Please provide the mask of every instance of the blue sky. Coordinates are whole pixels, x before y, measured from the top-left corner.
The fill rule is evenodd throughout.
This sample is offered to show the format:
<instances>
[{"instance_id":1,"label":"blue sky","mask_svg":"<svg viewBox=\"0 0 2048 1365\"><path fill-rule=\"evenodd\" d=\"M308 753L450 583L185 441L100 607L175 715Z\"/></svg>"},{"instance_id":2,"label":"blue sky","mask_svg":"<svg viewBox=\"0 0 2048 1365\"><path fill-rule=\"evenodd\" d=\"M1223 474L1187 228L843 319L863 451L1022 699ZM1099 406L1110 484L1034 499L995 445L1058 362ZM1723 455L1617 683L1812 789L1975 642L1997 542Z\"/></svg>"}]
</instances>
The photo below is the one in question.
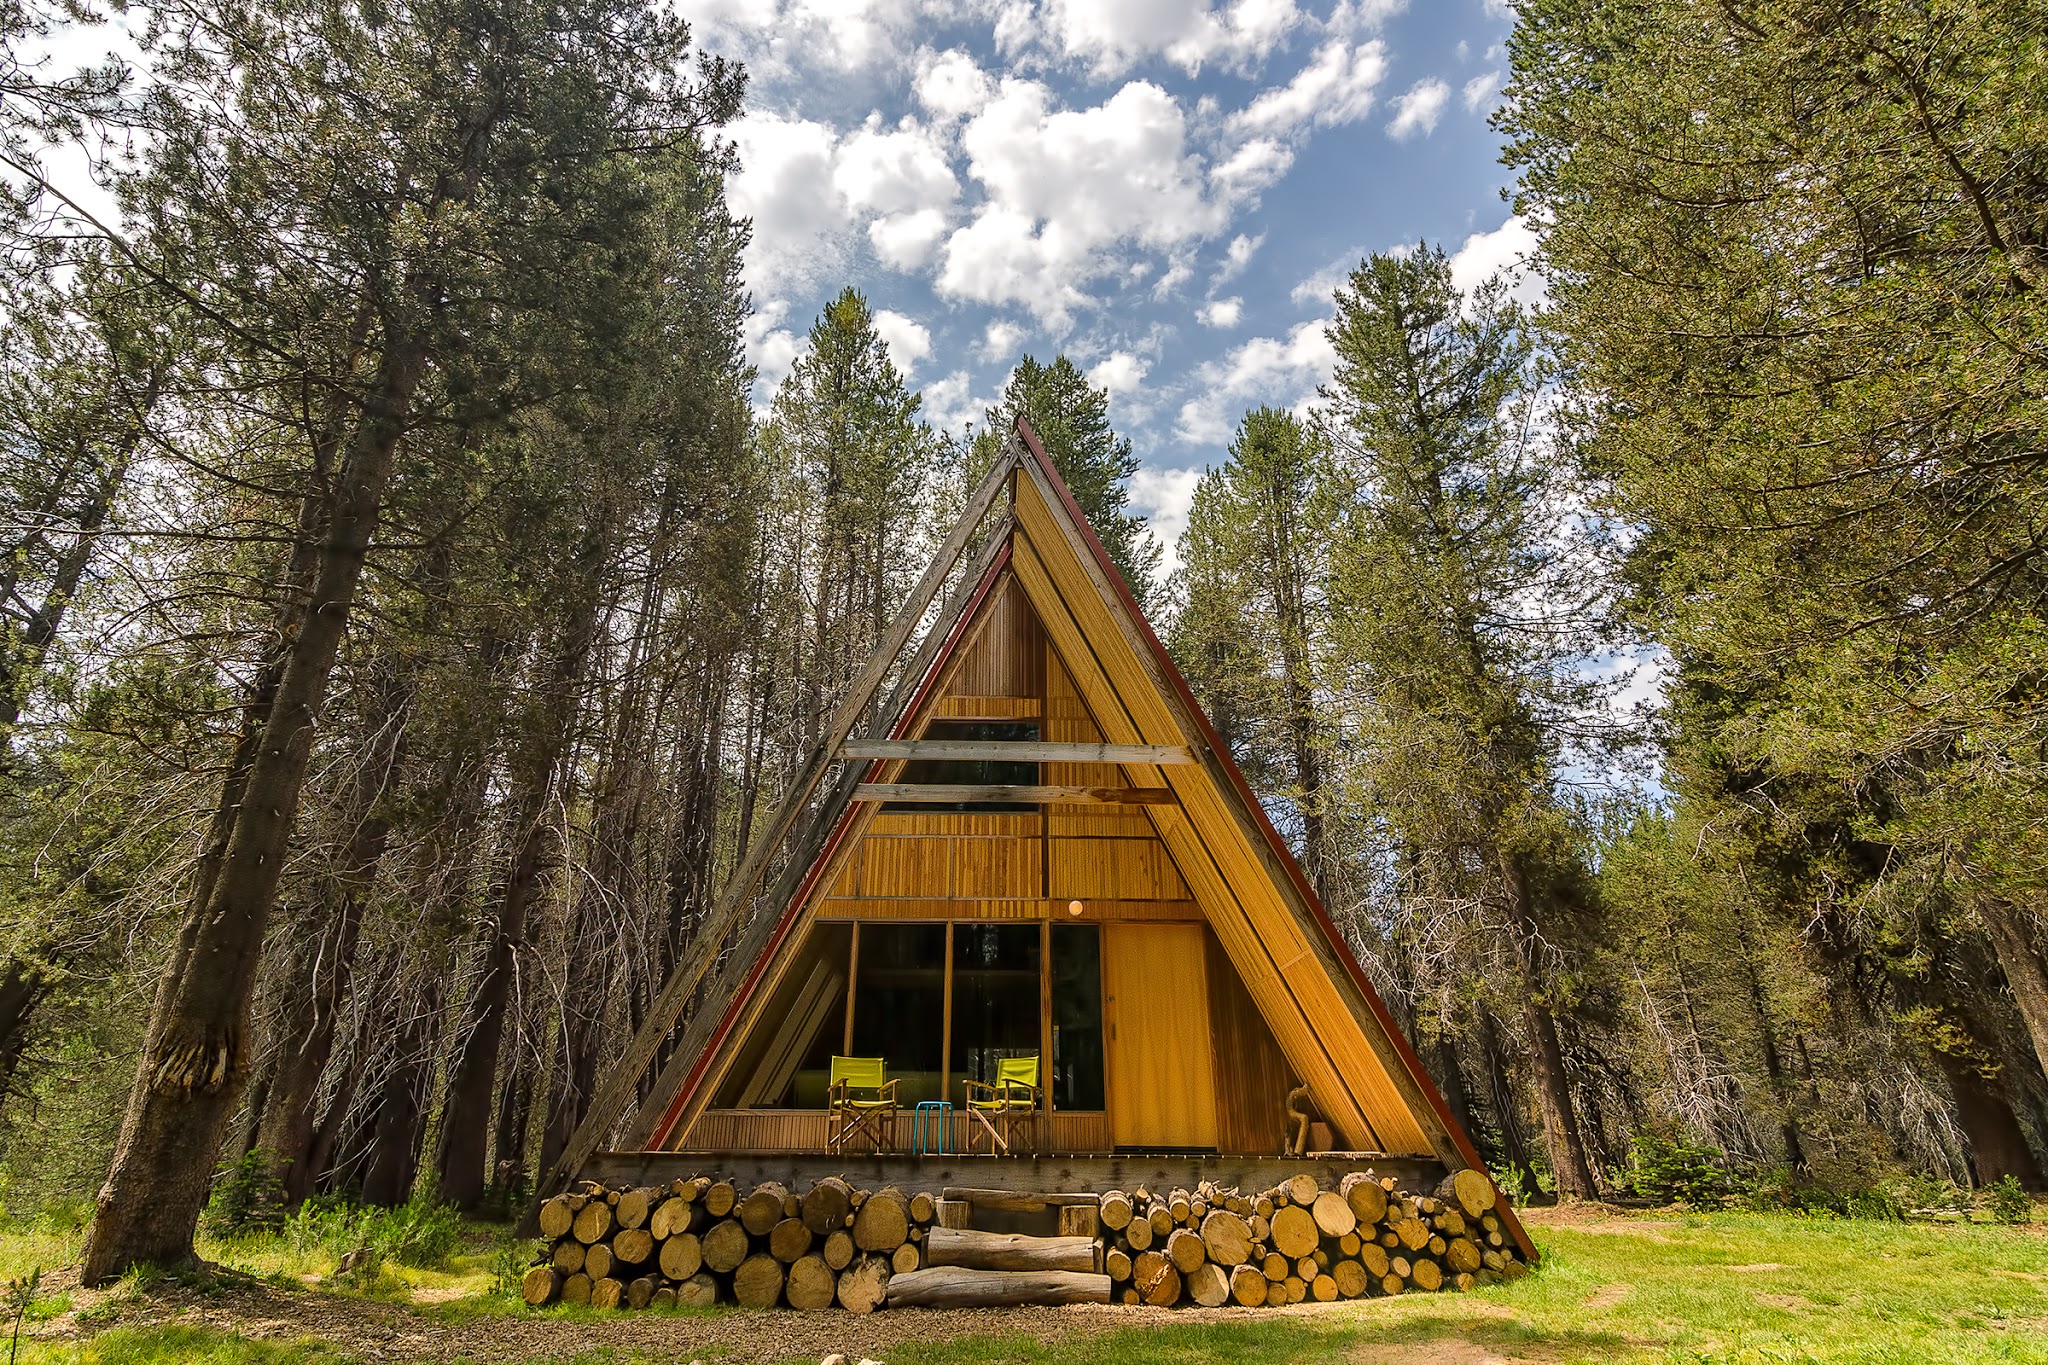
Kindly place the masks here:
<instances>
[{"instance_id":1,"label":"blue sky","mask_svg":"<svg viewBox=\"0 0 2048 1365\"><path fill-rule=\"evenodd\" d=\"M1302 404L1329 372L1323 329L1334 287L1363 254L1428 239L1455 253L1462 283L1513 263L1530 243L1500 194L1507 179L1487 117L1496 104L1511 16L1501 0L1455 0L1411 7L1397 0L963 0L711 0L682 6L704 48L745 61L753 75L747 114L732 131L744 164L731 195L756 228L746 267L757 311L748 339L765 405L824 301L849 282L869 297L881 331L935 423L955 430L980 416L1020 354L1068 354L1112 393L1111 415L1144 463L1132 497L1169 542L1179 531L1197 472L1218 461L1247 406Z\"/></svg>"}]
</instances>

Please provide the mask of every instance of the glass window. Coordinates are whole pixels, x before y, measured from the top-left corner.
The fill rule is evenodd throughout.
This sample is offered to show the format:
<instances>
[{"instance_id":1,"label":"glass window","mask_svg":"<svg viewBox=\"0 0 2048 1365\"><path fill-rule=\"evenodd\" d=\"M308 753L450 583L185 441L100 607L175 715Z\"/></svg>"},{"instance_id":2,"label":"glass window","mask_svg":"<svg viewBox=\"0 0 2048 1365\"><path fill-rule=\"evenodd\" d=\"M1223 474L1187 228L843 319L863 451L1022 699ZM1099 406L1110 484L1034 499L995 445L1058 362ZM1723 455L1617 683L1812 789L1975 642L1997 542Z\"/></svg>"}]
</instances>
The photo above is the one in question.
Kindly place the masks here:
<instances>
[{"instance_id":1,"label":"glass window","mask_svg":"<svg viewBox=\"0 0 2048 1365\"><path fill-rule=\"evenodd\" d=\"M1038 924L955 923L953 946L953 1002L950 1064L956 1103L960 1103L960 1078L994 1083L1000 1059L1041 1055L1041 930Z\"/></svg>"},{"instance_id":2,"label":"glass window","mask_svg":"<svg viewBox=\"0 0 2048 1365\"><path fill-rule=\"evenodd\" d=\"M999 760L915 760L906 763L897 782L934 785L1036 785L1039 780L1039 765L1035 762L1014 762ZM985 741L1037 741L1040 732L1038 722L931 721L922 738ZM885 810L913 812L981 812L1036 811L1038 807L1029 803L979 802L938 804L915 802L897 802L886 805Z\"/></svg>"},{"instance_id":3,"label":"glass window","mask_svg":"<svg viewBox=\"0 0 2048 1365\"><path fill-rule=\"evenodd\" d=\"M1097 1111L1105 1109L1105 1078L1100 967L1100 929L1094 924L1070 925L1054 924L1051 930L1051 951L1054 1070L1052 1080L1052 1105L1056 1110Z\"/></svg>"},{"instance_id":4,"label":"glass window","mask_svg":"<svg viewBox=\"0 0 2048 1365\"><path fill-rule=\"evenodd\" d=\"M830 1058L843 1047L851 925L826 923L815 926L783 979L716 1100L719 1108L824 1109L827 1105Z\"/></svg>"},{"instance_id":5,"label":"glass window","mask_svg":"<svg viewBox=\"0 0 2048 1365\"><path fill-rule=\"evenodd\" d=\"M884 1058L888 1077L898 1079L897 1101L906 1107L920 1101L940 1099L946 961L944 924L865 923L860 928L854 1007L853 1055Z\"/></svg>"}]
</instances>

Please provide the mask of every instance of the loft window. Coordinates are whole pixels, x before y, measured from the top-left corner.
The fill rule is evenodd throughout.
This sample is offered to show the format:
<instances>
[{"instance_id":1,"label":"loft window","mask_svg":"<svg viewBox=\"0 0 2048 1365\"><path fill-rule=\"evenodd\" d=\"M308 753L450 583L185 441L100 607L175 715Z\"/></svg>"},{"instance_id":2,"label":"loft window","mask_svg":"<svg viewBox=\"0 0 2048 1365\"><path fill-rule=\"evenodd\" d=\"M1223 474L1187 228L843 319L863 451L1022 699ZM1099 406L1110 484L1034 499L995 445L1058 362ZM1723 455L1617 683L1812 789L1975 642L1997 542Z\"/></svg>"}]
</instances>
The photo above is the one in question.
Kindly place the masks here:
<instances>
[{"instance_id":1,"label":"loft window","mask_svg":"<svg viewBox=\"0 0 2048 1365\"><path fill-rule=\"evenodd\" d=\"M1016 762L1000 760L913 760L907 763L896 781L906 784L941 785L1036 785L1039 780L1039 765L1035 762ZM929 723L922 737L927 740L1036 741L1041 733L1037 721L974 721L942 720ZM1039 809L1031 803L999 802L961 802L951 803L891 802L882 808L889 811L928 813L963 812L1031 812Z\"/></svg>"}]
</instances>

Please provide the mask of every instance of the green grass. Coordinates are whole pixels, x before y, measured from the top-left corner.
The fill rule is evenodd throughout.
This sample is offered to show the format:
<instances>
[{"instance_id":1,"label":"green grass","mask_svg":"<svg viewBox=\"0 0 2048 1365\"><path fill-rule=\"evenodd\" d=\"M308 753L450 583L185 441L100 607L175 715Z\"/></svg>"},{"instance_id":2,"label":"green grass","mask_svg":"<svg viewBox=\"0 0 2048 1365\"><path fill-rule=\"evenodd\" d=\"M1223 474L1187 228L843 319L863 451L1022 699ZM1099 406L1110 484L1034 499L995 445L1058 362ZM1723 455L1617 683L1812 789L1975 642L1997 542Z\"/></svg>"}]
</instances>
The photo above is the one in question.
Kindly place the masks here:
<instances>
[{"instance_id":1,"label":"green grass","mask_svg":"<svg viewBox=\"0 0 2048 1365\"><path fill-rule=\"evenodd\" d=\"M1300 1361L1477 1360L1488 1354L1560 1362L1656 1362L1660 1365L1776 1365L1780 1362L1874 1365L1995 1362L2048 1365L2048 1238L2020 1230L1815 1220L1761 1215L1694 1215L1617 1220L1539 1230L1544 1269L1524 1281L1464 1295L1416 1295L1303 1315L1227 1323L1150 1327L1041 1345L1021 1338L922 1344L892 1351L888 1365L982 1362L992 1365L1110 1365L1162 1360L1205 1365L1269 1365Z\"/></svg>"},{"instance_id":2,"label":"green grass","mask_svg":"<svg viewBox=\"0 0 2048 1365\"><path fill-rule=\"evenodd\" d=\"M1651 1365L1918 1365L1924 1363L2048 1365L2048 1234L1994 1226L1933 1226L1736 1214L1590 1217L1537 1228L1544 1268L1525 1280L1464 1295L1420 1295L1211 1323L1152 1318L1131 1329L1079 1330L1090 1319L1036 1319L1031 1330L1055 1338L1042 1343L1026 1335L924 1340L866 1352L894 1365L1136 1365L1140 1362L1241 1365L1336 1361L1358 1365L1427 1360L1463 1365L1491 1358L1547 1362L1647 1362ZM320 1341L256 1342L213 1327L150 1324L149 1286L139 1282L124 1290L120 1311L74 1315L74 1340L23 1340L22 1365L341 1365L353 1357ZM412 1311L463 1325L465 1341L489 1342L495 1321L524 1310L489 1292L503 1232L478 1229L440 1270L394 1269L405 1279L369 1292L398 1300L422 1291L453 1295ZM557 1306L540 1313L564 1330L548 1365L645 1365L672 1360L626 1338L633 1316ZM334 1288L306 1288L328 1253L249 1239L207 1251L317 1301ZM62 1263L77 1245L57 1232L31 1230L0 1234L0 1277ZM751 1315L719 1309L674 1314L703 1324L702 1360L745 1352ZM30 1331L64 1327L65 1296L49 1294L30 1313ZM847 1317L846 1350L857 1360L862 1323ZM233 1310L233 1294L208 1302L212 1314ZM5 1328L0 1326L0 1365L5 1365Z\"/></svg>"}]
</instances>

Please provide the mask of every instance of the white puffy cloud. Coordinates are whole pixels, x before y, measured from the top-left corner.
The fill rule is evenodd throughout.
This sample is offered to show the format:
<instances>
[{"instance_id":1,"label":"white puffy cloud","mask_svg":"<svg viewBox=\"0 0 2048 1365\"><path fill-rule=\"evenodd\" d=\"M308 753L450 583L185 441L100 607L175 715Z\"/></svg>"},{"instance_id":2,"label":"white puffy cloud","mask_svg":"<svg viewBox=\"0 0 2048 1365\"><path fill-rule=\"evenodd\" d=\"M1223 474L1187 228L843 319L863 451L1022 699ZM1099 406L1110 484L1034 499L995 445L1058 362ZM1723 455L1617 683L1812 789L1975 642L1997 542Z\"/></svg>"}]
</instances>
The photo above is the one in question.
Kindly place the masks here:
<instances>
[{"instance_id":1,"label":"white puffy cloud","mask_svg":"<svg viewBox=\"0 0 2048 1365\"><path fill-rule=\"evenodd\" d=\"M1189 152L1185 115L1174 98L1150 82L1129 82L1102 104L1089 109L1056 109L1049 88L1036 81L1007 78L989 104L965 125L960 136L972 176L986 192L971 221L950 235L936 287L945 296L990 303L1021 302L1056 330L1069 325L1072 309L1085 301L1080 285L1117 267L1110 248L1126 243L1166 251L1212 234L1227 222L1227 208L1206 192L1200 161Z\"/></svg>"},{"instance_id":2,"label":"white puffy cloud","mask_svg":"<svg viewBox=\"0 0 2048 1365\"><path fill-rule=\"evenodd\" d=\"M995 90L992 81L967 53L956 49L933 55L928 49L920 54L920 68L915 87L918 100L931 113L943 119L957 119L973 115L986 105Z\"/></svg>"},{"instance_id":3,"label":"white puffy cloud","mask_svg":"<svg viewBox=\"0 0 2048 1365\"><path fill-rule=\"evenodd\" d=\"M1469 112L1477 112L1497 91L1502 73L1496 69L1485 72L1466 81L1462 87L1461 96L1464 107Z\"/></svg>"},{"instance_id":4,"label":"white puffy cloud","mask_svg":"<svg viewBox=\"0 0 2048 1365\"><path fill-rule=\"evenodd\" d=\"M960 189L945 141L935 129L908 118L888 127L875 115L842 137L827 123L762 112L746 115L731 129L742 167L732 182L729 199L737 212L753 220L754 230L747 252L747 279L755 289L772 295L845 275L848 235L863 222L877 258L899 270L914 270L926 264L951 224Z\"/></svg>"},{"instance_id":5,"label":"white puffy cloud","mask_svg":"<svg viewBox=\"0 0 2048 1365\"><path fill-rule=\"evenodd\" d=\"M1246 108L1232 116L1229 123L1235 131L1273 136L1288 135L1311 124L1328 128L1362 118L1373 106L1376 88L1387 72L1387 45L1377 37L1355 45L1341 38L1326 43L1286 85L1263 90Z\"/></svg>"},{"instance_id":6,"label":"white puffy cloud","mask_svg":"<svg viewBox=\"0 0 2048 1365\"><path fill-rule=\"evenodd\" d=\"M1290 300L1299 305L1326 305L1333 297L1338 287L1347 283L1351 272L1366 253L1361 251L1338 257L1296 284L1290 292Z\"/></svg>"},{"instance_id":7,"label":"white puffy cloud","mask_svg":"<svg viewBox=\"0 0 2048 1365\"><path fill-rule=\"evenodd\" d=\"M1009 320L997 318L990 320L985 329L983 338L977 349L978 354L985 362L1011 364L1021 353L1021 345L1027 335L1024 328Z\"/></svg>"},{"instance_id":8,"label":"white puffy cloud","mask_svg":"<svg viewBox=\"0 0 2048 1365\"><path fill-rule=\"evenodd\" d=\"M946 149L932 131L907 118L893 128L883 128L879 115L871 115L863 126L847 135L836 153L831 183L850 206L886 214L914 211L953 202L960 192Z\"/></svg>"},{"instance_id":9,"label":"white puffy cloud","mask_svg":"<svg viewBox=\"0 0 2048 1365\"><path fill-rule=\"evenodd\" d=\"M1279 180L1292 165L1294 150L1276 139L1260 137L1245 143L1211 171L1211 179L1221 196L1233 201L1246 200Z\"/></svg>"},{"instance_id":10,"label":"white puffy cloud","mask_svg":"<svg viewBox=\"0 0 2048 1365\"><path fill-rule=\"evenodd\" d=\"M1437 78L1429 78L1418 82L1394 100L1396 115L1386 126L1387 134L1399 142L1419 134L1426 136L1434 130L1449 100L1450 92L1448 84Z\"/></svg>"},{"instance_id":11,"label":"white puffy cloud","mask_svg":"<svg viewBox=\"0 0 2048 1365\"><path fill-rule=\"evenodd\" d=\"M1218 275L1219 280L1229 280L1243 271L1265 239L1265 233L1255 237L1245 234L1238 235L1228 244L1225 263Z\"/></svg>"},{"instance_id":12,"label":"white puffy cloud","mask_svg":"<svg viewBox=\"0 0 2048 1365\"><path fill-rule=\"evenodd\" d=\"M1304 17L1291 0L1239 0L1219 9L1206 0L1047 0L1043 13L1045 38L1066 58L1088 62L1100 75L1115 75L1144 58L1161 56L1192 73L1211 60L1239 67L1263 57Z\"/></svg>"},{"instance_id":13,"label":"white puffy cloud","mask_svg":"<svg viewBox=\"0 0 2048 1365\"><path fill-rule=\"evenodd\" d=\"M878 258L898 270L907 272L915 270L929 261L939 241L947 231L949 224L946 214L937 209L923 209L879 218L869 224L868 235Z\"/></svg>"},{"instance_id":14,"label":"white puffy cloud","mask_svg":"<svg viewBox=\"0 0 2048 1365\"><path fill-rule=\"evenodd\" d=\"M1536 231L1525 215L1513 215L1495 230L1470 234L1450 259L1452 279L1457 288L1467 292L1495 274L1506 270L1514 281L1512 296L1528 304L1540 303L1544 295L1542 277L1530 266L1538 243Z\"/></svg>"},{"instance_id":15,"label":"white puffy cloud","mask_svg":"<svg viewBox=\"0 0 2048 1365\"><path fill-rule=\"evenodd\" d=\"M1135 392L1149 370L1148 362L1129 351L1114 351L1087 371L1087 379L1091 385L1104 389L1113 396Z\"/></svg>"},{"instance_id":16,"label":"white puffy cloud","mask_svg":"<svg viewBox=\"0 0 2048 1365\"><path fill-rule=\"evenodd\" d=\"M928 30L933 17L957 17L959 0L692 0L687 13L701 47L743 60L757 83L772 87L812 77L820 70L852 74L893 72L913 65L918 51L917 34Z\"/></svg>"},{"instance_id":17,"label":"white puffy cloud","mask_svg":"<svg viewBox=\"0 0 2048 1365\"><path fill-rule=\"evenodd\" d=\"M748 316L745 325L746 357L757 370L755 398L757 404L764 406L787 376L795 361L805 348L805 340L779 325L787 312L787 302L779 299L770 301Z\"/></svg>"},{"instance_id":18,"label":"white puffy cloud","mask_svg":"<svg viewBox=\"0 0 2048 1365\"><path fill-rule=\"evenodd\" d=\"M738 149L742 168L729 184L729 199L735 212L753 220L753 235L747 250L747 278L757 291L776 294L784 284L806 284L838 270L841 257L833 238L849 223L843 200L830 190L836 136L827 124L766 113L748 113L728 129Z\"/></svg>"},{"instance_id":19,"label":"white puffy cloud","mask_svg":"<svg viewBox=\"0 0 2048 1365\"><path fill-rule=\"evenodd\" d=\"M1178 567L1177 545L1187 526L1193 497L1202 472L1197 468L1154 469L1147 467L1135 471L1128 483L1131 506L1147 518L1149 531L1163 544L1165 552L1160 568L1163 575Z\"/></svg>"},{"instance_id":20,"label":"white puffy cloud","mask_svg":"<svg viewBox=\"0 0 2048 1365\"><path fill-rule=\"evenodd\" d=\"M899 373L908 376L919 361L932 354L932 342L929 329L908 316L884 308L873 313L874 329L889 351L892 362Z\"/></svg>"},{"instance_id":21,"label":"white puffy cloud","mask_svg":"<svg viewBox=\"0 0 2048 1365\"><path fill-rule=\"evenodd\" d=\"M972 379L967 371L954 371L922 388L921 416L935 429L956 434L982 419L986 409L994 403L993 397L977 397L972 391Z\"/></svg>"},{"instance_id":22,"label":"white puffy cloud","mask_svg":"<svg viewBox=\"0 0 2048 1365\"><path fill-rule=\"evenodd\" d=\"M1178 436L1190 442L1218 445L1228 442L1238 416L1245 408L1260 404L1296 407L1304 405L1332 372L1336 356L1326 334L1327 319L1320 318L1299 324L1284 337L1260 337L1246 341L1223 356L1197 367L1193 382L1195 394L1184 402L1175 425Z\"/></svg>"},{"instance_id":23,"label":"white puffy cloud","mask_svg":"<svg viewBox=\"0 0 2048 1365\"><path fill-rule=\"evenodd\" d=\"M1242 315L1242 298L1232 297L1227 299L1213 300L1202 306L1197 312L1197 318L1203 325L1213 328L1231 328L1237 325Z\"/></svg>"}]
</instances>

